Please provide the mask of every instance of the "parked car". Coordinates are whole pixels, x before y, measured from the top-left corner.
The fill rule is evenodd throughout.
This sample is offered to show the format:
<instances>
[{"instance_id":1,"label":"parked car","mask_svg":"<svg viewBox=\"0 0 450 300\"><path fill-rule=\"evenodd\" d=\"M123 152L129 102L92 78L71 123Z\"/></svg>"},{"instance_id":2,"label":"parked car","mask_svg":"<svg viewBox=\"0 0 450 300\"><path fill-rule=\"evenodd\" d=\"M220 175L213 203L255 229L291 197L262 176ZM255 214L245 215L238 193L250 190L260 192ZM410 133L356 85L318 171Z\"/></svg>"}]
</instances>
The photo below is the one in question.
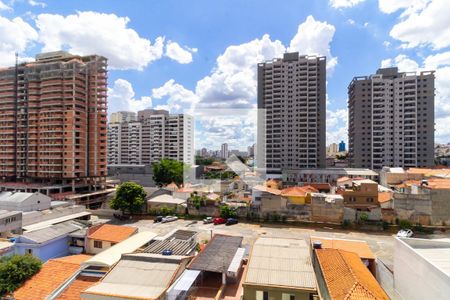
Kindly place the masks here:
<instances>
[{"instance_id":1,"label":"parked car","mask_svg":"<svg viewBox=\"0 0 450 300\"><path fill-rule=\"evenodd\" d=\"M157 223L162 221L163 217L164 216L156 216L154 219L154 223Z\"/></svg>"},{"instance_id":2,"label":"parked car","mask_svg":"<svg viewBox=\"0 0 450 300\"><path fill-rule=\"evenodd\" d=\"M213 223L215 225L224 224L228 221L225 219L220 217L218 218L214 218Z\"/></svg>"},{"instance_id":3,"label":"parked car","mask_svg":"<svg viewBox=\"0 0 450 300\"><path fill-rule=\"evenodd\" d=\"M208 224L213 223L214 219L211 217L205 217L207 218L203 219L203 224Z\"/></svg>"},{"instance_id":4,"label":"parked car","mask_svg":"<svg viewBox=\"0 0 450 300\"><path fill-rule=\"evenodd\" d=\"M400 230L397 234L397 237L408 238L413 236L413 231L409 229L404 229Z\"/></svg>"},{"instance_id":5,"label":"parked car","mask_svg":"<svg viewBox=\"0 0 450 300\"><path fill-rule=\"evenodd\" d=\"M238 220L235 218L228 218L226 222L226 226L233 225L238 223Z\"/></svg>"},{"instance_id":6,"label":"parked car","mask_svg":"<svg viewBox=\"0 0 450 300\"><path fill-rule=\"evenodd\" d=\"M167 216L163 218L161 222L163 223L170 222L178 220L178 217L174 216Z\"/></svg>"}]
</instances>

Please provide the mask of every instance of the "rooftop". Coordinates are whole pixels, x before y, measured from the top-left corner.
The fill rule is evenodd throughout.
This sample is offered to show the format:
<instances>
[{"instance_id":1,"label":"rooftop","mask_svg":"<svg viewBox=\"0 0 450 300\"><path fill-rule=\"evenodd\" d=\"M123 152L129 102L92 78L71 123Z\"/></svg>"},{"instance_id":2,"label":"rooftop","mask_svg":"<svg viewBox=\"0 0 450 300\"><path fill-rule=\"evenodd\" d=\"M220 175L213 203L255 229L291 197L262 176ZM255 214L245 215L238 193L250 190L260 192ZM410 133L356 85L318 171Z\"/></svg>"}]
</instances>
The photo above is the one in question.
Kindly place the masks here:
<instances>
[{"instance_id":1,"label":"rooftop","mask_svg":"<svg viewBox=\"0 0 450 300\"><path fill-rule=\"evenodd\" d=\"M155 197L151 198L146 201L149 203L159 203L174 204L178 205L182 204L186 202L186 200L178 198L176 198L169 194L162 194Z\"/></svg>"},{"instance_id":2,"label":"rooftop","mask_svg":"<svg viewBox=\"0 0 450 300\"><path fill-rule=\"evenodd\" d=\"M18 289L14 293L14 298L17 300L44 299L69 278L78 271L82 262L90 258L90 256L81 254L82 255L76 255L50 260L43 265L40 271L28 280Z\"/></svg>"},{"instance_id":3,"label":"rooftop","mask_svg":"<svg viewBox=\"0 0 450 300\"><path fill-rule=\"evenodd\" d=\"M268 286L278 286L286 288L316 290L316 280L312 265L309 248L304 240L284 238L264 238L257 239L253 247L250 257L247 274L244 285Z\"/></svg>"},{"instance_id":4,"label":"rooftop","mask_svg":"<svg viewBox=\"0 0 450 300\"><path fill-rule=\"evenodd\" d=\"M216 234L209 242L206 246L193 260L190 264L188 268L194 270L207 271L219 273L223 273L227 271L238 249L241 245L243 237L239 236L231 236L219 234Z\"/></svg>"},{"instance_id":5,"label":"rooftop","mask_svg":"<svg viewBox=\"0 0 450 300\"><path fill-rule=\"evenodd\" d=\"M75 221L68 221L61 223L57 224L44 228L29 232L26 232L19 237L19 242L32 242L36 243L41 244L66 235L84 228L86 227L84 225Z\"/></svg>"},{"instance_id":6,"label":"rooftop","mask_svg":"<svg viewBox=\"0 0 450 300\"><path fill-rule=\"evenodd\" d=\"M318 174L332 175L363 176L379 176L377 175L379 174L374 171L369 169L357 168L325 168L321 169L300 169L286 170L289 172L295 172L299 174Z\"/></svg>"},{"instance_id":7,"label":"rooftop","mask_svg":"<svg viewBox=\"0 0 450 300\"><path fill-rule=\"evenodd\" d=\"M89 233L88 238L96 240L107 241L117 243L122 241L126 239L138 231L139 230L135 227L106 224L101 224L101 225L89 229Z\"/></svg>"},{"instance_id":8,"label":"rooftop","mask_svg":"<svg viewBox=\"0 0 450 300\"><path fill-rule=\"evenodd\" d=\"M380 299L390 299L365 265L362 262L360 258L357 254L343 250L333 249L317 249L315 251L320 268L329 294L331 299L351 300Z\"/></svg>"},{"instance_id":9,"label":"rooftop","mask_svg":"<svg viewBox=\"0 0 450 300\"><path fill-rule=\"evenodd\" d=\"M79 275L75 280L71 282L69 286L63 290L61 294L57 297L56 296L56 300L76 300L81 299L80 294L85 290L97 282L102 278L99 277Z\"/></svg>"},{"instance_id":10,"label":"rooftop","mask_svg":"<svg viewBox=\"0 0 450 300\"><path fill-rule=\"evenodd\" d=\"M304 196L309 193L315 193L319 192L317 189L311 186L295 186L293 187L286 188L282 190L281 191L281 196L290 197L299 197Z\"/></svg>"},{"instance_id":11,"label":"rooftop","mask_svg":"<svg viewBox=\"0 0 450 300\"><path fill-rule=\"evenodd\" d=\"M169 257L158 258L153 256L148 256L144 254L134 254L123 257L105 277L98 283L90 287L83 293L87 299L96 299L96 295L104 295L114 299L116 297L120 299L126 298L141 299L157 299L173 282L176 278L176 275L181 266L179 258Z\"/></svg>"},{"instance_id":12,"label":"rooftop","mask_svg":"<svg viewBox=\"0 0 450 300\"><path fill-rule=\"evenodd\" d=\"M193 231L185 230L176 230L168 236L163 239L155 239L142 251L148 253L161 254L165 250L172 250L172 255L189 255L195 249L196 245L196 238L197 232Z\"/></svg>"},{"instance_id":13,"label":"rooftop","mask_svg":"<svg viewBox=\"0 0 450 300\"><path fill-rule=\"evenodd\" d=\"M311 237L311 243L316 241L320 241L323 249L338 249L342 250L356 253L361 259L375 259L375 256L368 245L366 241L352 240L343 239L329 238L315 237Z\"/></svg>"},{"instance_id":14,"label":"rooftop","mask_svg":"<svg viewBox=\"0 0 450 300\"><path fill-rule=\"evenodd\" d=\"M16 192L11 192L5 191L7 192L1 192L0 195L0 202L4 202L2 201L9 202L14 202L19 203L24 201L34 194L35 193Z\"/></svg>"}]
</instances>

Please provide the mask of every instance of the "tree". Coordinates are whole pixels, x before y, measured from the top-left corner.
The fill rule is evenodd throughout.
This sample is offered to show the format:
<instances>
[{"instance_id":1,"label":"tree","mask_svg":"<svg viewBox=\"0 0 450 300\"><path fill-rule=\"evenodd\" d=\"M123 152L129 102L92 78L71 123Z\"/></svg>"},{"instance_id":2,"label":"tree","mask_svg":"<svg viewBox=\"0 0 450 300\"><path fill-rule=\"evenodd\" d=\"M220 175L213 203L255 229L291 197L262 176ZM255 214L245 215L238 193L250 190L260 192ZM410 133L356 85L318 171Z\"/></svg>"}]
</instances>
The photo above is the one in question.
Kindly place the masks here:
<instances>
[{"instance_id":1,"label":"tree","mask_svg":"<svg viewBox=\"0 0 450 300\"><path fill-rule=\"evenodd\" d=\"M198 165L204 166L209 165L210 165L215 161L211 158L207 158L200 156L196 156L195 159L195 164Z\"/></svg>"},{"instance_id":2,"label":"tree","mask_svg":"<svg viewBox=\"0 0 450 300\"><path fill-rule=\"evenodd\" d=\"M30 278L39 271L42 265L41 261L37 258L31 255L11 255L13 256L4 257L0 259L0 297L8 293L12 293L14 291L28 279Z\"/></svg>"},{"instance_id":3,"label":"tree","mask_svg":"<svg viewBox=\"0 0 450 300\"><path fill-rule=\"evenodd\" d=\"M140 212L145 202L146 193L141 185L133 182L124 182L117 188L115 197L112 200L111 204L111 208L118 210L121 210L123 215L127 210L130 214Z\"/></svg>"},{"instance_id":4,"label":"tree","mask_svg":"<svg viewBox=\"0 0 450 300\"><path fill-rule=\"evenodd\" d=\"M160 187L174 182L178 185L181 185L183 182L183 176L184 170L187 166L182 162L170 159L162 159L161 161L153 164L153 179L156 184Z\"/></svg>"},{"instance_id":5,"label":"tree","mask_svg":"<svg viewBox=\"0 0 450 300\"><path fill-rule=\"evenodd\" d=\"M229 218L235 218L237 217L237 213L235 209L230 207L227 205L222 205L219 207L220 211L220 215L221 217L226 219Z\"/></svg>"}]
</instances>

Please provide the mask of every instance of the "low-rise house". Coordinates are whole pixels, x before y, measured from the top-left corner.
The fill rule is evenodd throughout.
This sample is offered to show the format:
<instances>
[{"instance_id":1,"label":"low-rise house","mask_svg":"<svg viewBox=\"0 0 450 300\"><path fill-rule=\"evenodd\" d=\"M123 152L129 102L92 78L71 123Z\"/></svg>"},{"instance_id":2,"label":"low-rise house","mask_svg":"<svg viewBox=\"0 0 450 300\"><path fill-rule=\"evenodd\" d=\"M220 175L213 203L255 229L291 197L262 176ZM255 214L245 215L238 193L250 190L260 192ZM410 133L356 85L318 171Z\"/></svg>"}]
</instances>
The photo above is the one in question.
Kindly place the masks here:
<instances>
[{"instance_id":1,"label":"low-rise house","mask_svg":"<svg viewBox=\"0 0 450 300\"><path fill-rule=\"evenodd\" d=\"M352 252L357 254L360 258L364 265L367 266L371 273L376 277L376 264L375 262L376 258L366 241L355 240L341 239L333 238L315 237L311 237L311 242L313 247L316 243L320 243L322 249L337 249Z\"/></svg>"},{"instance_id":2,"label":"low-rise house","mask_svg":"<svg viewBox=\"0 0 450 300\"><path fill-rule=\"evenodd\" d=\"M311 193L318 193L319 191L315 188L309 185L305 185L307 186L296 186L282 189L280 195L283 197L287 198L290 204L299 205L310 204L311 202Z\"/></svg>"},{"instance_id":3,"label":"low-rise house","mask_svg":"<svg viewBox=\"0 0 450 300\"><path fill-rule=\"evenodd\" d=\"M387 285L395 288L394 294L397 299L419 300L424 299L447 299L450 294L450 242L448 239L444 240L435 240L411 238L397 238L395 242L394 251L394 261L393 282Z\"/></svg>"},{"instance_id":4,"label":"low-rise house","mask_svg":"<svg viewBox=\"0 0 450 300\"><path fill-rule=\"evenodd\" d=\"M380 184L386 187L392 187L401 183L408 180L417 180L428 179L434 177L439 177L444 178L450 176L450 168L410 168L406 170L402 168L396 168L384 167L380 172Z\"/></svg>"},{"instance_id":5,"label":"low-rise house","mask_svg":"<svg viewBox=\"0 0 450 300\"><path fill-rule=\"evenodd\" d=\"M12 211L0 210L0 238L5 238L11 236L11 234L20 234L22 231L22 212L16 211Z\"/></svg>"},{"instance_id":6,"label":"low-rise house","mask_svg":"<svg viewBox=\"0 0 450 300\"><path fill-rule=\"evenodd\" d=\"M336 184L338 178L346 176L346 177L353 178L360 177L365 179L378 180L378 174L374 171L369 169L353 168L324 168L322 169L293 169L291 170L287 169L283 170L283 181L292 184L306 183L305 184L316 182L324 183L328 183L332 185Z\"/></svg>"},{"instance_id":7,"label":"low-rise house","mask_svg":"<svg viewBox=\"0 0 450 300\"><path fill-rule=\"evenodd\" d=\"M335 223L342 223L344 218L344 199L342 195L336 194L312 193L311 196L311 220L316 222Z\"/></svg>"},{"instance_id":8,"label":"low-rise house","mask_svg":"<svg viewBox=\"0 0 450 300\"><path fill-rule=\"evenodd\" d=\"M275 300L296 299L303 299L307 300L312 299L317 295L316 281L312 265L309 247L304 240L281 238L271 238L261 237L256 240L251 252L247 269L247 273L243 285L243 300L258 300L271 299Z\"/></svg>"},{"instance_id":9,"label":"low-rise house","mask_svg":"<svg viewBox=\"0 0 450 300\"><path fill-rule=\"evenodd\" d=\"M15 300L42 300L46 299L65 282L71 279L80 269L80 264L90 258L90 256L81 254L82 255L76 255L58 258L49 260L44 264L39 272L29 279L20 287L14 292L13 296ZM79 293L78 297L68 298L64 298L60 297L55 299L65 300L74 299L79 299Z\"/></svg>"},{"instance_id":10,"label":"low-rise house","mask_svg":"<svg viewBox=\"0 0 450 300\"><path fill-rule=\"evenodd\" d=\"M389 297L356 253L333 248L323 249L313 249L313 255L314 267L317 279L317 283L321 299L328 300L359 300L364 299L389 300Z\"/></svg>"},{"instance_id":11,"label":"low-rise house","mask_svg":"<svg viewBox=\"0 0 450 300\"><path fill-rule=\"evenodd\" d=\"M187 206L186 202L188 202L186 200L179 198L174 197L173 195L167 194L162 194L147 200L147 209L149 212L155 210L159 210L162 208L170 208L177 212L183 213Z\"/></svg>"},{"instance_id":12,"label":"low-rise house","mask_svg":"<svg viewBox=\"0 0 450 300\"><path fill-rule=\"evenodd\" d=\"M85 225L74 221L69 221L53 225L48 227L25 233L17 237L15 244L15 253L23 255L26 254L31 254L39 258L44 262L52 258L56 258L69 255L72 248L77 249L73 252L82 252L84 248L83 246L85 242Z\"/></svg>"},{"instance_id":13,"label":"low-rise house","mask_svg":"<svg viewBox=\"0 0 450 300\"><path fill-rule=\"evenodd\" d=\"M6 240L0 240L0 258L5 256L12 255L14 252L14 243L10 242Z\"/></svg>"},{"instance_id":14,"label":"low-rise house","mask_svg":"<svg viewBox=\"0 0 450 300\"><path fill-rule=\"evenodd\" d=\"M137 232L138 228L135 227L106 224L99 224L101 225L94 226L88 229L87 238L87 243L86 252L90 254L96 254L103 251L128 238Z\"/></svg>"},{"instance_id":15,"label":"low-rise house","mask_svg":"<svg viewBox=\"0 0 450 300\"><path fill-rule=\"evenodd\" d=\"M351 187L338 188L337 193L342 195L344 199L344 203L347 207L351 207L357 209L364 209L369 207L378 206L378 183L367 179L362 180L354 180Z\"/></svg>"},{"instance_id":16,"label":"low-rise house","mask_svg":"<svg viewBox=\"0 0 450 300\"><path fill-rule=\"evenodd\" d=\"M19 192L0 192L0 210L16 211L20 211L24 212L49 209L51 206L51 198L45 195L38 192L33 193Z\"/></svg>"}]
</instances>

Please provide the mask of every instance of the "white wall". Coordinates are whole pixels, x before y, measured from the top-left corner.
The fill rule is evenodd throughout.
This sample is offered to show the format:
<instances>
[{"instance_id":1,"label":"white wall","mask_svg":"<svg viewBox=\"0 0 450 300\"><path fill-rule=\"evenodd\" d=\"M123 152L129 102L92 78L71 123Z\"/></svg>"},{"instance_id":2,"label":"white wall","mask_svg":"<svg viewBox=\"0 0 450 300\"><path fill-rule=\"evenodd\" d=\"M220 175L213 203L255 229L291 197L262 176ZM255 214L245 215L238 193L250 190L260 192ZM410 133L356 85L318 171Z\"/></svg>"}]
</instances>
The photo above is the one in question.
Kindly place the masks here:
<instances>
[{"instance_id":1,"label":"white wall","mask_svg":"<svg viewBox=\"0 0 450 300\"><path fill-rule=\"evenodd\" d=\"M396 238L394 256L394 286L399 296L399 299L415 300L432 299L449 299L450 291L450 277L438 269L432 264L421 256L403 241ZM426 241L427 244L432 243L432 241Z\"/></svg>"}]
</instances>

